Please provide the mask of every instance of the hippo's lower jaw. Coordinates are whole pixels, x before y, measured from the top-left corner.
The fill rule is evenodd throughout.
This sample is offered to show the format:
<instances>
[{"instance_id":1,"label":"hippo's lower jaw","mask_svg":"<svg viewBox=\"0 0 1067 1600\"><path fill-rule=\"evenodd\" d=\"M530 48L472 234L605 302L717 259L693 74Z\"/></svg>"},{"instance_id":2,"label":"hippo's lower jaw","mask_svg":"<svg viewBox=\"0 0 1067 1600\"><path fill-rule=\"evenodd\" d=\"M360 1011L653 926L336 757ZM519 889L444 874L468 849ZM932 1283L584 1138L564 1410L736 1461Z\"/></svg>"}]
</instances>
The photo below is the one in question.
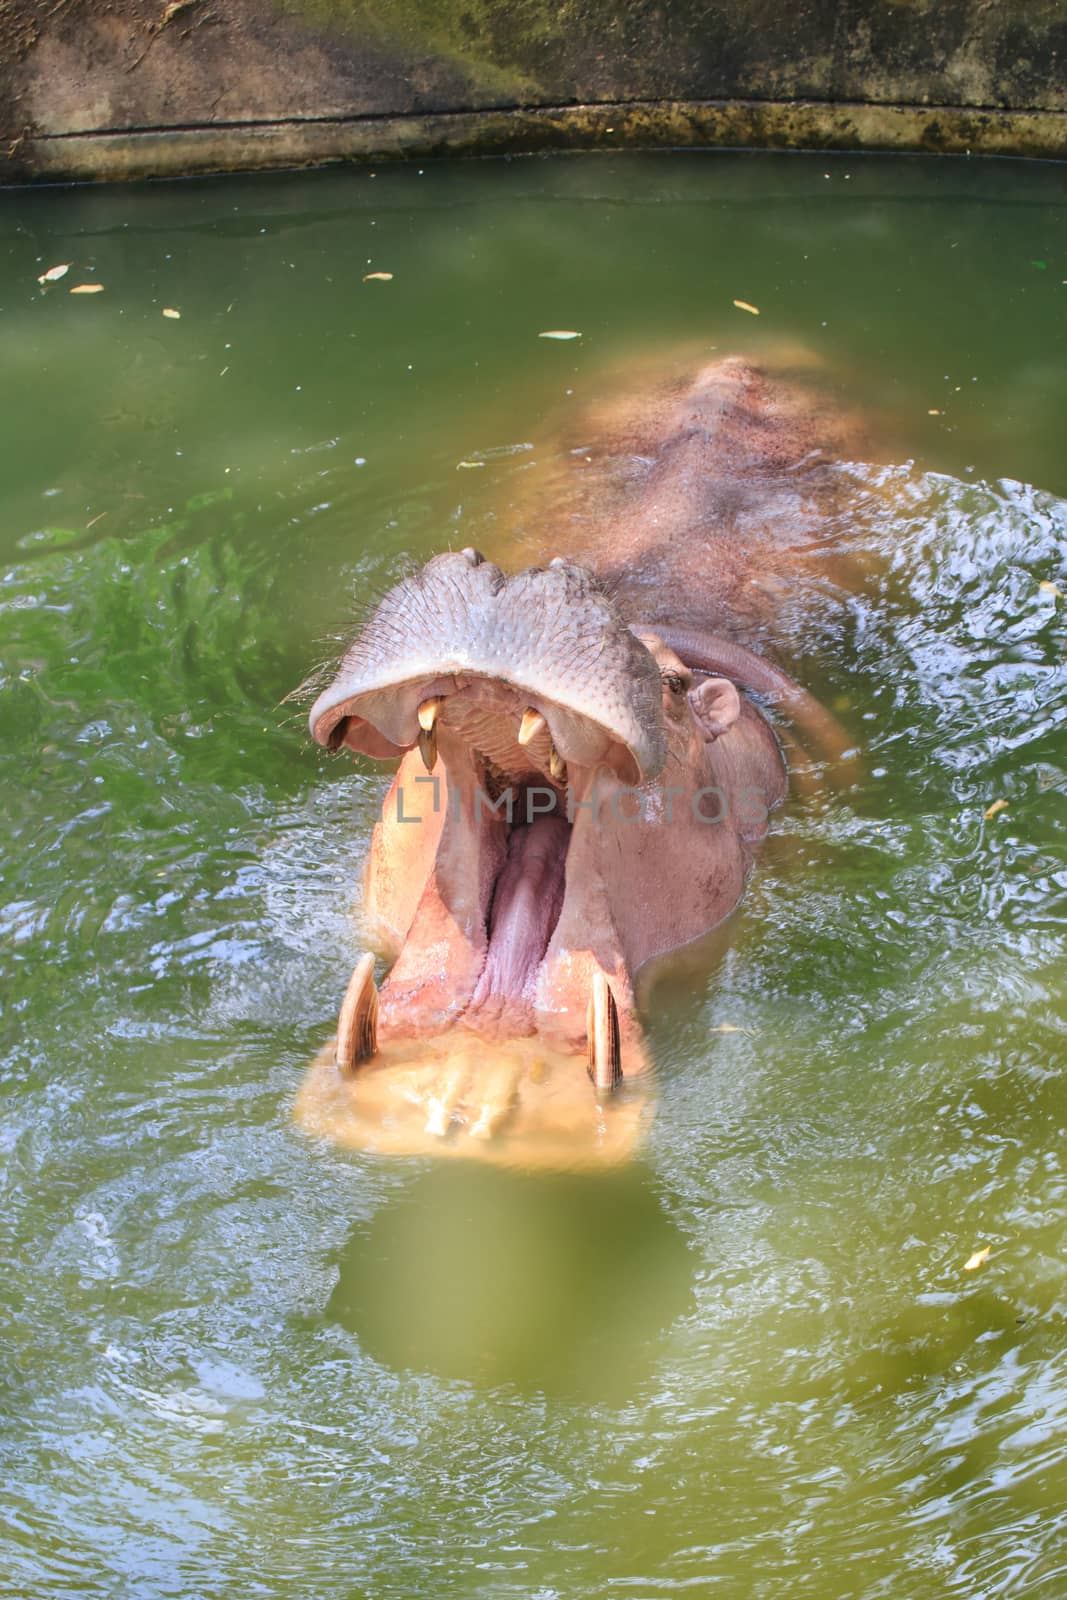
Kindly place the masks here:
<instances>
[{"instance_id":1,"label":"hippo's lower jaw","mask_svg":"<svg viewBox=\"0 0 1067 1600\"><path fill-rule=\"evenodd\" d=\"M501 1157L510 1150L525 1162L558 1164L623 1156L632 1147L646 1094L635 1084L619 1099L622 1078L639 1079L647 1066L624 953L601 891L596 809L610 814L620 786L609 770L562 759L545 712L526 703L528 696L498 681L455 674L430 682L418 705L419 737L397 774L373 840L366 892L367 917L396 959L379 995L370 954L358 961L341 1008L336 1044L317 1064L297 1108L302 1121L352 1144L407 1152L441 1147ZM567 747L581 748L573 727Z\"/></svg>"},{"instance_id":2,"label":"hippo's lower jaw","mask_svg":"<svg viewBox=\"0 0 1067 1600\"><path fill-rule=\"evenodd\" d=\"M399 1040L383 1044L377 1054L352 1075L337 1067L333 1046L321 1052L306 1074L294 1106L295 1120L305 1131L349 1147L377 1154L463 1157L529 1168L574 1169L620 1162L633 1155L651 1111L650 1080L628 1077L608 1099L592 1095L580 1061L545 1046L536 1036L512 1039L492 1048L460 1028L429 1041Z\"/></svg>"}]
</instances>

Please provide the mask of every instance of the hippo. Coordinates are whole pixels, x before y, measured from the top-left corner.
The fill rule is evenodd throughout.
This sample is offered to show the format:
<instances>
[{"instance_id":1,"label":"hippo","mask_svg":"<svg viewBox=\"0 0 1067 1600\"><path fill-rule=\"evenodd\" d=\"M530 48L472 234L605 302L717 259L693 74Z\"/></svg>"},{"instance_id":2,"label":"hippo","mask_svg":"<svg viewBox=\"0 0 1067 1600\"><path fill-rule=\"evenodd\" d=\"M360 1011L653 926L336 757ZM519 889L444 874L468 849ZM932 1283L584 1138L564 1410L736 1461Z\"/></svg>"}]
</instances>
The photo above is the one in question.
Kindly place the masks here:
<instances>
[{"instance_id":1,"label":"hippo","mask_svg":"<svg viewBox=\"0 0 1067 1600\"><path fill-rule=\"evenodd\" d=\"M845 582L824 537L846 512L847 476L840 467L862 449L856 425L806 385L733 356L645 386L583 415L567 447L555 450L515 543L520 566L470 548L443 552L397 583L378 601L309 711L312 738L324 748L398 764L371 840L363 900L367 940L392 966L379 989L372 950L358 961L340 1012L336 1040L310 1069L295 1110L304 1127L366 1149L474 1154L544 1164L620 1158L634 1148L647 1115L650 1064L634 985L641 976L720 925L740 900L760 841L789 790L789 767L845 768L855 752L838 721L771 659L775 630L804 577Z\"/></svg>"}]
</instances>

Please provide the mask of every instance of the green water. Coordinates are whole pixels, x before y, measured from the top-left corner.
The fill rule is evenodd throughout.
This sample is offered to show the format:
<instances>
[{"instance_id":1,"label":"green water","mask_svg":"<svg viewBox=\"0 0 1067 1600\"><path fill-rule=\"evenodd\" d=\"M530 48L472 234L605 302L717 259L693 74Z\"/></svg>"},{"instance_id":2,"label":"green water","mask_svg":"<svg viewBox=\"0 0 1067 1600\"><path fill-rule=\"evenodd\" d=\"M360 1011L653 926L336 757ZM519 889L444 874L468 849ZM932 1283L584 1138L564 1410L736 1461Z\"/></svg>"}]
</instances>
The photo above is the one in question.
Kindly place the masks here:
<instances>
[{"instance_id":1,"label":"green water","mask_svg":"<svg viewBox=\"0 0 1067 1600\"><path fill-rule=\"evenodd\" d=\"M4 891L0 940L3 1336L0 1352L1 1592L21 1596L313 1597L805 1600L1061 1599L1067 1591L1067 1150L1064 1138L1064 604L1040 582L1067 582L1067 224L1063 167L885 159L669 156L447 165L144 188L0 194L0 806ZM405 556L484 539L528 467L541 418L627 353L697 340L710 351L803 344L892 443L893 469L858 468L854 537L871 576L847 605L822 596L783 653L864 739L868 776L829 805L791 807L736 920L729 954L660 990L649 1025L659 1066L660 1108L643 1162L621 1177L556 1179L360 1159L304 1140L288 1113L305 1062L327 1036L358 946L350 910L382 777L311 749L286 695ZM46 294L36 275L75 263Z\"/></svg>"}]
</instances>

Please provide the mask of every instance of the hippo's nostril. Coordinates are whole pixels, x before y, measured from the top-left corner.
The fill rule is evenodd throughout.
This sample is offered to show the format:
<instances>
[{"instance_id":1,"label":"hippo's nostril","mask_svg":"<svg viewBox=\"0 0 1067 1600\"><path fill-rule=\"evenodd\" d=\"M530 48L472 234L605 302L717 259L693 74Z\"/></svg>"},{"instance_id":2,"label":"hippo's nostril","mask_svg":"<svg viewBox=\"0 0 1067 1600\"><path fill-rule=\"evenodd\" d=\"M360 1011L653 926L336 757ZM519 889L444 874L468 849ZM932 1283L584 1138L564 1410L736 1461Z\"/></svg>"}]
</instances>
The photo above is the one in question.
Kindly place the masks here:
<instances>
[{"instance_id":1,"label":"hippo's nostril","mask_svg":"<svg viewBox=\"0 0 1067 1600\"><path fill-rule=\"evenodd\" d=\"M484 557L481 552L472 547L463 547L461 553L467 560L472 567L476 567L483 563Z\"/></svg>"}]
</instances>

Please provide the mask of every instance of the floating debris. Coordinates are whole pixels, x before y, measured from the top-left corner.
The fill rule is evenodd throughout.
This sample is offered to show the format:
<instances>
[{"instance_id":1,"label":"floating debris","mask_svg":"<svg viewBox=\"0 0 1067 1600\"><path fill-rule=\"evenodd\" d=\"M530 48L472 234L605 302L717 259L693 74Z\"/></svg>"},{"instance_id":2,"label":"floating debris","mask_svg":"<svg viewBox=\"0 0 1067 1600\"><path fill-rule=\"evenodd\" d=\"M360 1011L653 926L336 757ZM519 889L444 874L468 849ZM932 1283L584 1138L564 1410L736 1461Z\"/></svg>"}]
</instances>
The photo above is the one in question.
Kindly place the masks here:
<instances>
[{"instance_id":1,"label":"floating debris","mask_svg":"<svg viewBox=\"0 0 1067 1600\"><path fill-rule=\"evenodd\" d=\"M757 316L761 314L759 308L749 302L739 299L734 299L732 302L733 306L750 314Z\"/></svg>"},{"instance_id":2,"label":"floating debris","mask_svg":"<svg viewBox=\"0 0 1067 1600\"><path fill-rule=\"evenodd\" d=\"M63 277L70 269L70 263L65 264L60 264L52 267L42 274L38 276L37 282L42 285L57 281Z\"/></svg>"},{"instance_id":3,"label":"floating debris","mask_svg":"<svg viewBox=\"0 0 1067 1600\"><path fill-rule=\"evenodd\" d=\"M182 317L179 310L167 307L162 309L162 316L167 319L178 320Z\"/></svg>"},{"instance_id":4,"label":"floating debris","mask_svg":"<svg viewBox=\"0 0 1067 1600\"><path fill-rule=\"evenodd\" d=\"M375 271L363 275L362 282L373 281L392 281L394 275L390 272L384 271Z\"/></svg>"},{"instance_id":5,"label":"floating debris","mask_svg":"<svg viewBox=\"0 0 1067 1600\"><path fill-rule=\"evenodd\" d=\"M581 337L581 332L574 330L547 330L539 333L538 338L562 341L574 340Z\"/></svg>"},{"instance_id":6,"label":"floating debris","mask_svg":"<svg viewBox=\"0 0 1067 1600\"><path fill-rule=\"evenodd\" d=\"M485 467L485 462L478 460L462 460L457 463L457 470L464 469L478 469Z\"/></svg>"},{"instance_id":7,"label":"floating debris","mask_svg":"<svg viewBox=\"0 0 1067 1600\"><path fill-rule=\"evenodd\" d=\"M964 1271L973 1271L980 1267L988 1258L991 1252L991 1246L986 1246L981 1249L974 1252L964 1264Z\"/></svg>"},{"instance_id":8,"label":"floating debris","mask_svg":"<svg viewBox=\"0 0 1067 1600\"><path fill-rule=\"evenodd\" d=\"M1038 592L1043 595L1048 596L1054 599L1063 597L1063 593L1053 581L1049 580L1044 580L1039 583Z\"/></svg>"},{"instance_id":9,"label":"floating debris","mask_svg":"<svg viewBox=\"0 0 1067 1600\"><path fill-rule=\"evenodd\" d=\"M521 453L533 451L534 445L529 442L518 442L501 445L487 447L473 451L467 461L479 465L488 463L492 461L511 458Z\"/></svg>"},{"instance_id":10,"label":"floating debris","mask_svg":"<svg viewBox=\"0 0 1067 1600\"><path fill-rule=\"evenodd\" d=\"M104 291L104 285L97 283L89 283L72 286L69 292L73 295L76 294L95 294Z\"/></svg>"},{"instance_id":11,"label":"floating debris","mask_svg":"<svg viewBox=\"0 0 1067 1600\"><path fill-rule=\"evenodd\" d=\"M942 410L935 408L929 408L927 414L930 416L940 416L944 414Z\"/></svg>"},{"instance_id":12,"label":"floating debris","mask_svg":"<svg viewBox=\"0 0 1067 1600\"><path fill-rule=\"evenodd\" d=\"M1006 799L1000 798L990 804L985 810L983 814L984 820L990 820L1002 811L1008 808L1009 803Z\"/></svg>"}]
</instances>

